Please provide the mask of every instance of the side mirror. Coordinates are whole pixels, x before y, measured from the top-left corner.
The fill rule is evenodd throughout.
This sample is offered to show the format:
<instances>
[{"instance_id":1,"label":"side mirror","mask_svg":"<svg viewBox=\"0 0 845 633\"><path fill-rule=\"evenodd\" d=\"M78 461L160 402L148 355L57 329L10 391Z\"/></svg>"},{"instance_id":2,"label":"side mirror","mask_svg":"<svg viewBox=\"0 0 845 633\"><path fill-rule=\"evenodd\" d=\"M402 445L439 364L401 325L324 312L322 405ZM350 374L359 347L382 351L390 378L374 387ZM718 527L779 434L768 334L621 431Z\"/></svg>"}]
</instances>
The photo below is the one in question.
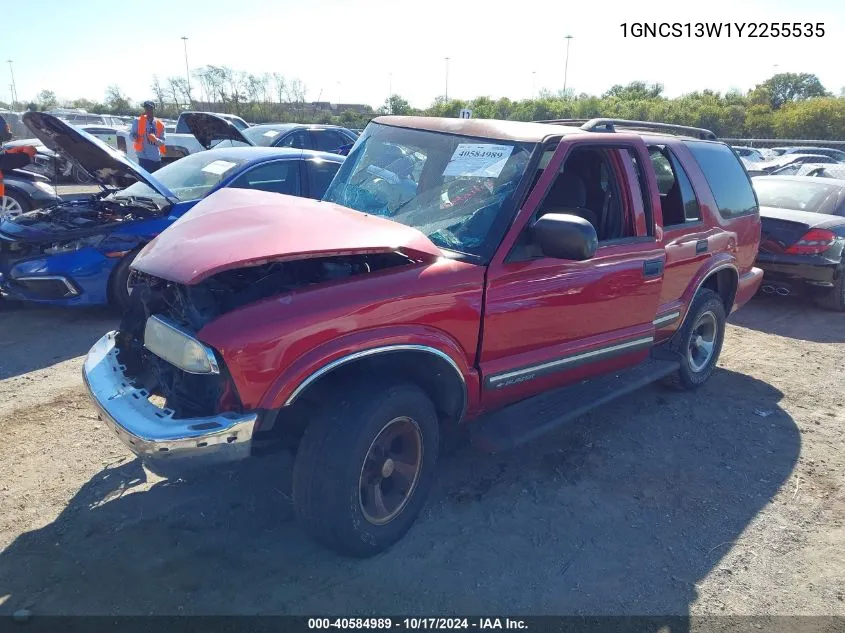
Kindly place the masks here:
<instances>
[{"instance_id":1,"label":"side mirror","mask_svg":"<svg viewBox=\"0 0 845 633\"><path fill-rule=\"evenodd\" d=\"M551 213L541 216L532 226L532 236L544 255L551 258L581 261L592 258L597 248L598 242L597 236L594 226L586 220L578 216L564 213Z\"/></svg>"}]
</instances>

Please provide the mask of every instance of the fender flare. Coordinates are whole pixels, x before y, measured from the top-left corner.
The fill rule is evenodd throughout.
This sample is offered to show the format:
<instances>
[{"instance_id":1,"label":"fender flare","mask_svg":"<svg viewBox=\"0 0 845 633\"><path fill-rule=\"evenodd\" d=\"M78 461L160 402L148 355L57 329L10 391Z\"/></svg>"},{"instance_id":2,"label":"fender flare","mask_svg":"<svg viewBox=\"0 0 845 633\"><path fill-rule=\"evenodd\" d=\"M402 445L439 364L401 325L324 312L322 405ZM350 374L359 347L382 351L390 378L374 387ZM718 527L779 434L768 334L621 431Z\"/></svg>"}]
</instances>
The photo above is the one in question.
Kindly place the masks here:
<instances>
[{"instance_id":1,"label":"fender flare","mask_svg":"<svg viewBox=\"0 0 845 633\"><path fill-rule=\"evenodd\" d=\"M448 334L435 328L414 326L408 327L390 328L353 333L328 342L308 352L286 367L276 378L261 399L261 407L265 409L277 409L290 406L311 386L321 378L341 367L363 359L391 353L407 351L431 355L447 363L460 383L463 393L460 417L463 418L471 404L472 393L469 386L477 378L475 370L468 364L465 350Z\"/></svg>"},{"instance_id":2,"label":"fender flare","mask_svg":"<svg viewBox=\"0 0 845 633\"><path fill-rule=\"evenodd\" d=\"M677 332L682 328L689 314L689 308L694 298L706 282L709 279L715 274L722 270L731 269L736 276L737 284L738 285L740 275L735 259L726 257L715 261L711 260L704 266L699 271L695 281L689 285L684 295L683 308L683 314L680 322L676 329ZM730 315L730 307L725 311Z\"/></svg>"}]
</instances>

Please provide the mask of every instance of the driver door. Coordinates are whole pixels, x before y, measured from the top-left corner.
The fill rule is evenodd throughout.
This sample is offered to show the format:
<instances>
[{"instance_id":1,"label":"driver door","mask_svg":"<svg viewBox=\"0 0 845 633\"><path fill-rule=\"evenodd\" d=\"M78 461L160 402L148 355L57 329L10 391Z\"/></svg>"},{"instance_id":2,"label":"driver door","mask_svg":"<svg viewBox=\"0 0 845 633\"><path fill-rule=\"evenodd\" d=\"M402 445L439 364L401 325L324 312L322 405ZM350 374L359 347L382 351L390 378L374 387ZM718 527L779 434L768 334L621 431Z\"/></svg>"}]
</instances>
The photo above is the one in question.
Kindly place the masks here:
<instances>
[{"instance_id":1,"label":"driver door","mask_svg":"<svg viewBox=\"0 0 845 633\"><path fill-rule=\"evenodd\" d=\"M652 217L654 184L641 184L630 155L638 156L640 164L648 164L648 153L640 137L621 134L593 134L589 138L560 142L489 267L480 355L483 407L490 409L588 377L635 365L646 358L653 342L655 317L663 278L664 253L655 236ZM560 179L575 180L576 176L584 183L584 194L579 187L573 196L589 217L606 217L621 222L605 240L600 237L610 233L596 227L600 240L595 256L585 261L551 259L532 247L530 225L542 212L550 196L560 189Z\"/></svg>"}]
</instances>

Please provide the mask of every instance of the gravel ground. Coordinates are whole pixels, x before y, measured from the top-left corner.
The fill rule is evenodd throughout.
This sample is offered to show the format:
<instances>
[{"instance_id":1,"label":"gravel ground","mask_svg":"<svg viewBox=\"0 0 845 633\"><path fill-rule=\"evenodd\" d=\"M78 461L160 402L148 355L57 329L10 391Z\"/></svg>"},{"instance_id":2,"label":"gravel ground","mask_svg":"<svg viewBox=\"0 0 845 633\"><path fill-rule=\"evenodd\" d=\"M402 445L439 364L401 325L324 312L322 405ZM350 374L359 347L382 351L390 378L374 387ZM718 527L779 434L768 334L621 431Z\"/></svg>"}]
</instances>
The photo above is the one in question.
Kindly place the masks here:
<instances>
[{"instance_id":1,"label":"gravel ground","mask_svg":"<svg viewBox=\"0 0 845 633\"><path fill-rule=\"evenodd\" d=\"M290 462L285 457L266 457L172 482L146 472L96 416L78 378L83 355L93 341L116 322L108 312L25 309L0 309L0 550L0 615L26 607L35 614L448 614L784 614L845 615L845 492L844 412L845 318L801 302L760 298L732 317L719 368L707 385L693 394L653 386L615 402L522 449L493 457L464 446L443 458L436 490L418 523L397 547L369 561L341 559L311 543L294 522L289 500Z\"/></svg>"}]
</instances>

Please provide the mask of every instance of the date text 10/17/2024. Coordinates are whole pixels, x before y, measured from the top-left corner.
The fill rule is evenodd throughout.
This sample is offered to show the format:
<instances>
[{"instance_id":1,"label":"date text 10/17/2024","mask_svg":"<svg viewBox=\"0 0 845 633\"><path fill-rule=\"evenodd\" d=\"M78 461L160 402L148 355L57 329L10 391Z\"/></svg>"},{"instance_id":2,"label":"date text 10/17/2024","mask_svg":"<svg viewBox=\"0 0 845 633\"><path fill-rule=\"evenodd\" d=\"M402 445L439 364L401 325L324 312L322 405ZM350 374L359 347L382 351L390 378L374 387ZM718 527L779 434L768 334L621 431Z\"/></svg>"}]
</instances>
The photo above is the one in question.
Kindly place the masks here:
<instances>
[{"instance_id":1,"label":"date text 10/17/2024","mask_svg":"<svg viewBox=\"0 0 845 633\"><path fill-rule=\"evenodd\" d=\"M721 37L772 38L802 38L825 37L825 23L797 22L759 22L737 23L700 22L692 23L669 22L657 23L636 22L630 23L620 23L623 37L644 38L717 38Z\"/></svg>"},{"instance_id":2,"label":"date text 10/17/2024","mask_svg":"<svg viewBox=\"0 0 845 633\"><path fill-rule=\"evenodd\" d=\"M524 630L528 627L525 622L519 619L490 617L478 618L470 618L414 617L412 618L308 618L307 625L308 629L315 630L346 629L346 630L365 629L388 630L392 629L413 630L447 630L451 629L466 630Z\"/></svg>"}]
</instances>

